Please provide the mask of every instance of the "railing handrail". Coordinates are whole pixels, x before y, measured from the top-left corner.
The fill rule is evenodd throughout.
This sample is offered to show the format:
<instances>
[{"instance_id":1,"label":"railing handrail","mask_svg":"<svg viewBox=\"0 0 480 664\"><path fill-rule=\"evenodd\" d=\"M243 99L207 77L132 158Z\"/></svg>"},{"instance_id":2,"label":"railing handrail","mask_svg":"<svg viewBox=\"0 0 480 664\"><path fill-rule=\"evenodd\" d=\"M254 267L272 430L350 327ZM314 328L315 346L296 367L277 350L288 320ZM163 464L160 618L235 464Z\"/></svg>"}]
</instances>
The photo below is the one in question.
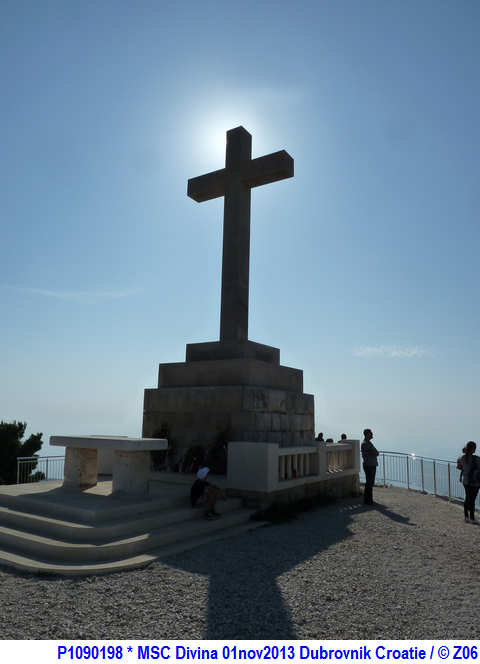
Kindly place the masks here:
<instances>
[{"instance_id":1,"label":"railing handrail","mask_svg":"<svg viewBox=\"0 0 480 664\"><path fill-rule=\"evenodd\" d=\"M17 460L36 460L64 458L64 455L52 456L46 456L32 455L34 456L22 457L17 457Z\"/></svg>"},{"instance_id":2,"label":"railing handrail","mask_svg":"<svg viewBox=\"0 0 480 664\"><path fill-rule=\"evenodd\" d=\"M52 476L56 479L63 475L64 470L63 466L65 461L65 456L45 456L34 455L26 457L17 457L17 472L16 474L17 484L27 483L30 481L49 481ZM29 479L37 477L37 479Z\"/></svg>"},{"instance_id":3,"label":"railing handrail","mask_svg":"<svg viewBox=\"0 0 480 664\"><path fill-rule=\"evenodd\" d=\"M377 481L385 486L389 483L394 485L405 486L409 489L419 489L423 492L445 497L451 500L460 501L464 499L463 492L463 483L459 483L460 473L457 469L457 461L420 456L413 453L406 453L386 451L379 451L379 464L377 474ZM362 468L360 472L362 482L364 473ZM480 495L477 499L477 506L479 503Z\"/></svg>"},{"instance_id":4,"label":"railing handrail","mask_svg":"<svg viewBox=\"0 0 480 664\"><path fill-rule=\"evenodd\" d=\"M396 455L406 457L411 457L415 459L422 459L432 461L438 461L446 463L457 463L457 460L449 460L430 457L427 457L413 453L407 453L388 451L380 451L379 449L379 454L383 454Z\"/></svg>"},{"instance_id":5,"label":"railing handrail","mask_svg":"<svg viewBox=\"0 0 480 664\"><path fill-rule=\"evenodd\" d=\"M308 445L303 446L278 447L278 456L285 456L303 454L314 454L318 451L316 447Z\"/></svg>"}]
</instances>

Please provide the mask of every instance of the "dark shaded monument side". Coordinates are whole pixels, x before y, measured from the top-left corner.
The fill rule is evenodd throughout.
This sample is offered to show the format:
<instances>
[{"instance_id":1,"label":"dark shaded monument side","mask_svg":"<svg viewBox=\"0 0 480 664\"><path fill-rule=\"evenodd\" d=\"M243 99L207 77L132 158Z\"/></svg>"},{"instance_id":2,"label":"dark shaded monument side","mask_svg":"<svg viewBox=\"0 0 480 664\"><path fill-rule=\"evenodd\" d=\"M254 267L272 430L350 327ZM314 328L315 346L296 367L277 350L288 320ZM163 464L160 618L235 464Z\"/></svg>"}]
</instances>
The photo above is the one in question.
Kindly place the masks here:
<instances>
[{"instance_id":1,"label":"dark shaded monument side","mask_svg":"<svg viewBox=\"0 0 480 664\"><path fill-rule=\"evenodd\" d=\"M224 169L189 180L187 193L194 201L201 202L224 196L224 217L220 335L220 341L187 345L186 362L160 364L158 388L145 390L143 436L149 437L166 422L181 449L199 444L208 448L219 431L229 429L232 440L251 442L270 442L285 446L299 445L314 438L314 398L303 393L303 371L280 366L280 350L248 340L248 321L251 188L293 177L293 159L284 151L251 160L252 137L242 126L227 132L226 160Z\"/></svg>"}]
</instances>

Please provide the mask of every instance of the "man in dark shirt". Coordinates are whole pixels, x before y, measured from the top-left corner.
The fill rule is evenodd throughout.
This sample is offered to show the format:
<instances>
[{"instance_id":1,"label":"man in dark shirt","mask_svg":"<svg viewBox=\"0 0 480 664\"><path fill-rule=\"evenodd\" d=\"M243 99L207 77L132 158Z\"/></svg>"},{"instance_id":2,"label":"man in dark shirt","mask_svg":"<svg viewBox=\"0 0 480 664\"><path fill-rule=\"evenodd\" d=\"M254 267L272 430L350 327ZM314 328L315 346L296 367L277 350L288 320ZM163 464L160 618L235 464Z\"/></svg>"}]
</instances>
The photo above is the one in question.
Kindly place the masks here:
<instances>
[{"instance_id":1,"label":"man in dark shirt","mask_svg":"<svg viewBox=\"0 0 480 664\"><path fill-rule=\"evenodd\" d=\"M364 439L361 446L361 452L363 460L363 467L365 474L364 504L369 505L373 505L377 504L373 500L373 489L375 481L376 469L378 465L377 457L380 455L371 441L373 437L373 432L369 429L364 429Z\"/></svg>"},{"instance_id":2,"label":"man in dark shirt","mask_svg":"<svg viewBox=\"0 0 480 664\"><path fill-rule=\"evenodd\" d=\"M215 506L219 497L226 501L226 495L217 487L205 480L210 468L204 467L197 472L197 478L191 488L190 493L190 498L192 507L206 507L205 518L210 519L221 516L215 510Z\"/></svg>"}]
</instances>

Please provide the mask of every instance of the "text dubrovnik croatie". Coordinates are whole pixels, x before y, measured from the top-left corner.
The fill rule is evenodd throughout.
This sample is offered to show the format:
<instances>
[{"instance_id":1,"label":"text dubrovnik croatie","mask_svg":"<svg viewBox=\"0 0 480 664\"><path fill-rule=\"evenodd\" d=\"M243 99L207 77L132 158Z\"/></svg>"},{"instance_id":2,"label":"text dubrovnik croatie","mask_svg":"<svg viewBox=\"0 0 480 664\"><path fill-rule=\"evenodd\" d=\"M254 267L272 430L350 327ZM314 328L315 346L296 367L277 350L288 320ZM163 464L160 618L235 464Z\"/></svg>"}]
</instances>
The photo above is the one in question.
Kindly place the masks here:
<instances>
[{"instance_id":1,"label":"text dubrovnik croatie","mask_svg":"<svg viewBox=\"0 0 480 664\"><path fill-rule=\"evenodd\" d=\"M466 644L418 642L414 645L408 645L397 642L365 644L342 642L306 642L309 644L281 645L269 645L259 646L259 641L239 645L230 643L209 647L180 645L172 643L152 643L113 645L57 645L57 659L64 662L86 660L125 660L134 662L170 660L176 662L199 660L219 660L223 662L250 661L266 662L275 661L326 661L363 662L367 661L388 662L399 660L426 660L430 661L463 660L477 660L479 652L476 644Z\"/></svg>"}]
</instances>

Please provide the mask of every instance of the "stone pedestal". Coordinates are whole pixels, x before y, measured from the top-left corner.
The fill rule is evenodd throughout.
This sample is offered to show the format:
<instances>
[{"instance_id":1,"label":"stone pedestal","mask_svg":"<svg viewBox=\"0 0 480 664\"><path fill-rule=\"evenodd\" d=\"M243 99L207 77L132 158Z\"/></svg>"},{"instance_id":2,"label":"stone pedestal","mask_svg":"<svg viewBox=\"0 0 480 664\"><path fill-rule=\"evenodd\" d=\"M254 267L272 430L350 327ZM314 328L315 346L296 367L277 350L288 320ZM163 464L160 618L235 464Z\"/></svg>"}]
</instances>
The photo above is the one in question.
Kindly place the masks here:
<instances>
[{"instance_id":1,"label":"stone pedestal","mask_svg":"<svg viewBox=\"0 0 480 664\"><path fill-rule=\"evenodd\" d=\"M232 341L226 341L208 342L192 344L187 344L186 353L186 362L234 359L251 359L280 365L280 350L270 346L245 339L236 339Z\"/></svg>"},{"instance_id":2,"label":"stone pedestal","mask_svg":"<svg viewBox=\"0 0 480 664\"><path fill-rule=\"evenodd\" d=\"M131 452L119 451L115 451L112 484L112 491L130 495L136 495L148 493L149 489L150 451Z\"/></svg>"},{"instance_id":3,"label":"stone pedestal","mask_svg":"<svg viewBox=\"0 0 480 664\"><path fill-rule=\"evenodd\" d=\"M158 388L145 390L143 427L143 436L151 437L164 423L168 425L171 435L181 450L197 445L209 448L219 431L228 429L231 440L250 442L267 442L286 447L299 445L314 440L314 397L303 393L303 372L271 361L264 361L250 357L255 351L266 352L275 359L275 349L248 342L244 345L246 357L237 357L241 352L237 349L233 351L238 355L232 359L206 359L160 365ZM212 350L214 356L230 352L222 343L187 346L187 356L208 357L208 352Z\"/></svg>"},{"instance_id":4,"label":"stone pedestal","mask_svg":"<svg viewBox=\"0 0 480 664\"><path fill-rule=\"evenodd\" d=\"M75 447L67 447L65 453L64 478L64 486L74 488L80 487L85 488L91 487L97 484L97 449L83 449Z\"/></svg>"}]
</instances>

